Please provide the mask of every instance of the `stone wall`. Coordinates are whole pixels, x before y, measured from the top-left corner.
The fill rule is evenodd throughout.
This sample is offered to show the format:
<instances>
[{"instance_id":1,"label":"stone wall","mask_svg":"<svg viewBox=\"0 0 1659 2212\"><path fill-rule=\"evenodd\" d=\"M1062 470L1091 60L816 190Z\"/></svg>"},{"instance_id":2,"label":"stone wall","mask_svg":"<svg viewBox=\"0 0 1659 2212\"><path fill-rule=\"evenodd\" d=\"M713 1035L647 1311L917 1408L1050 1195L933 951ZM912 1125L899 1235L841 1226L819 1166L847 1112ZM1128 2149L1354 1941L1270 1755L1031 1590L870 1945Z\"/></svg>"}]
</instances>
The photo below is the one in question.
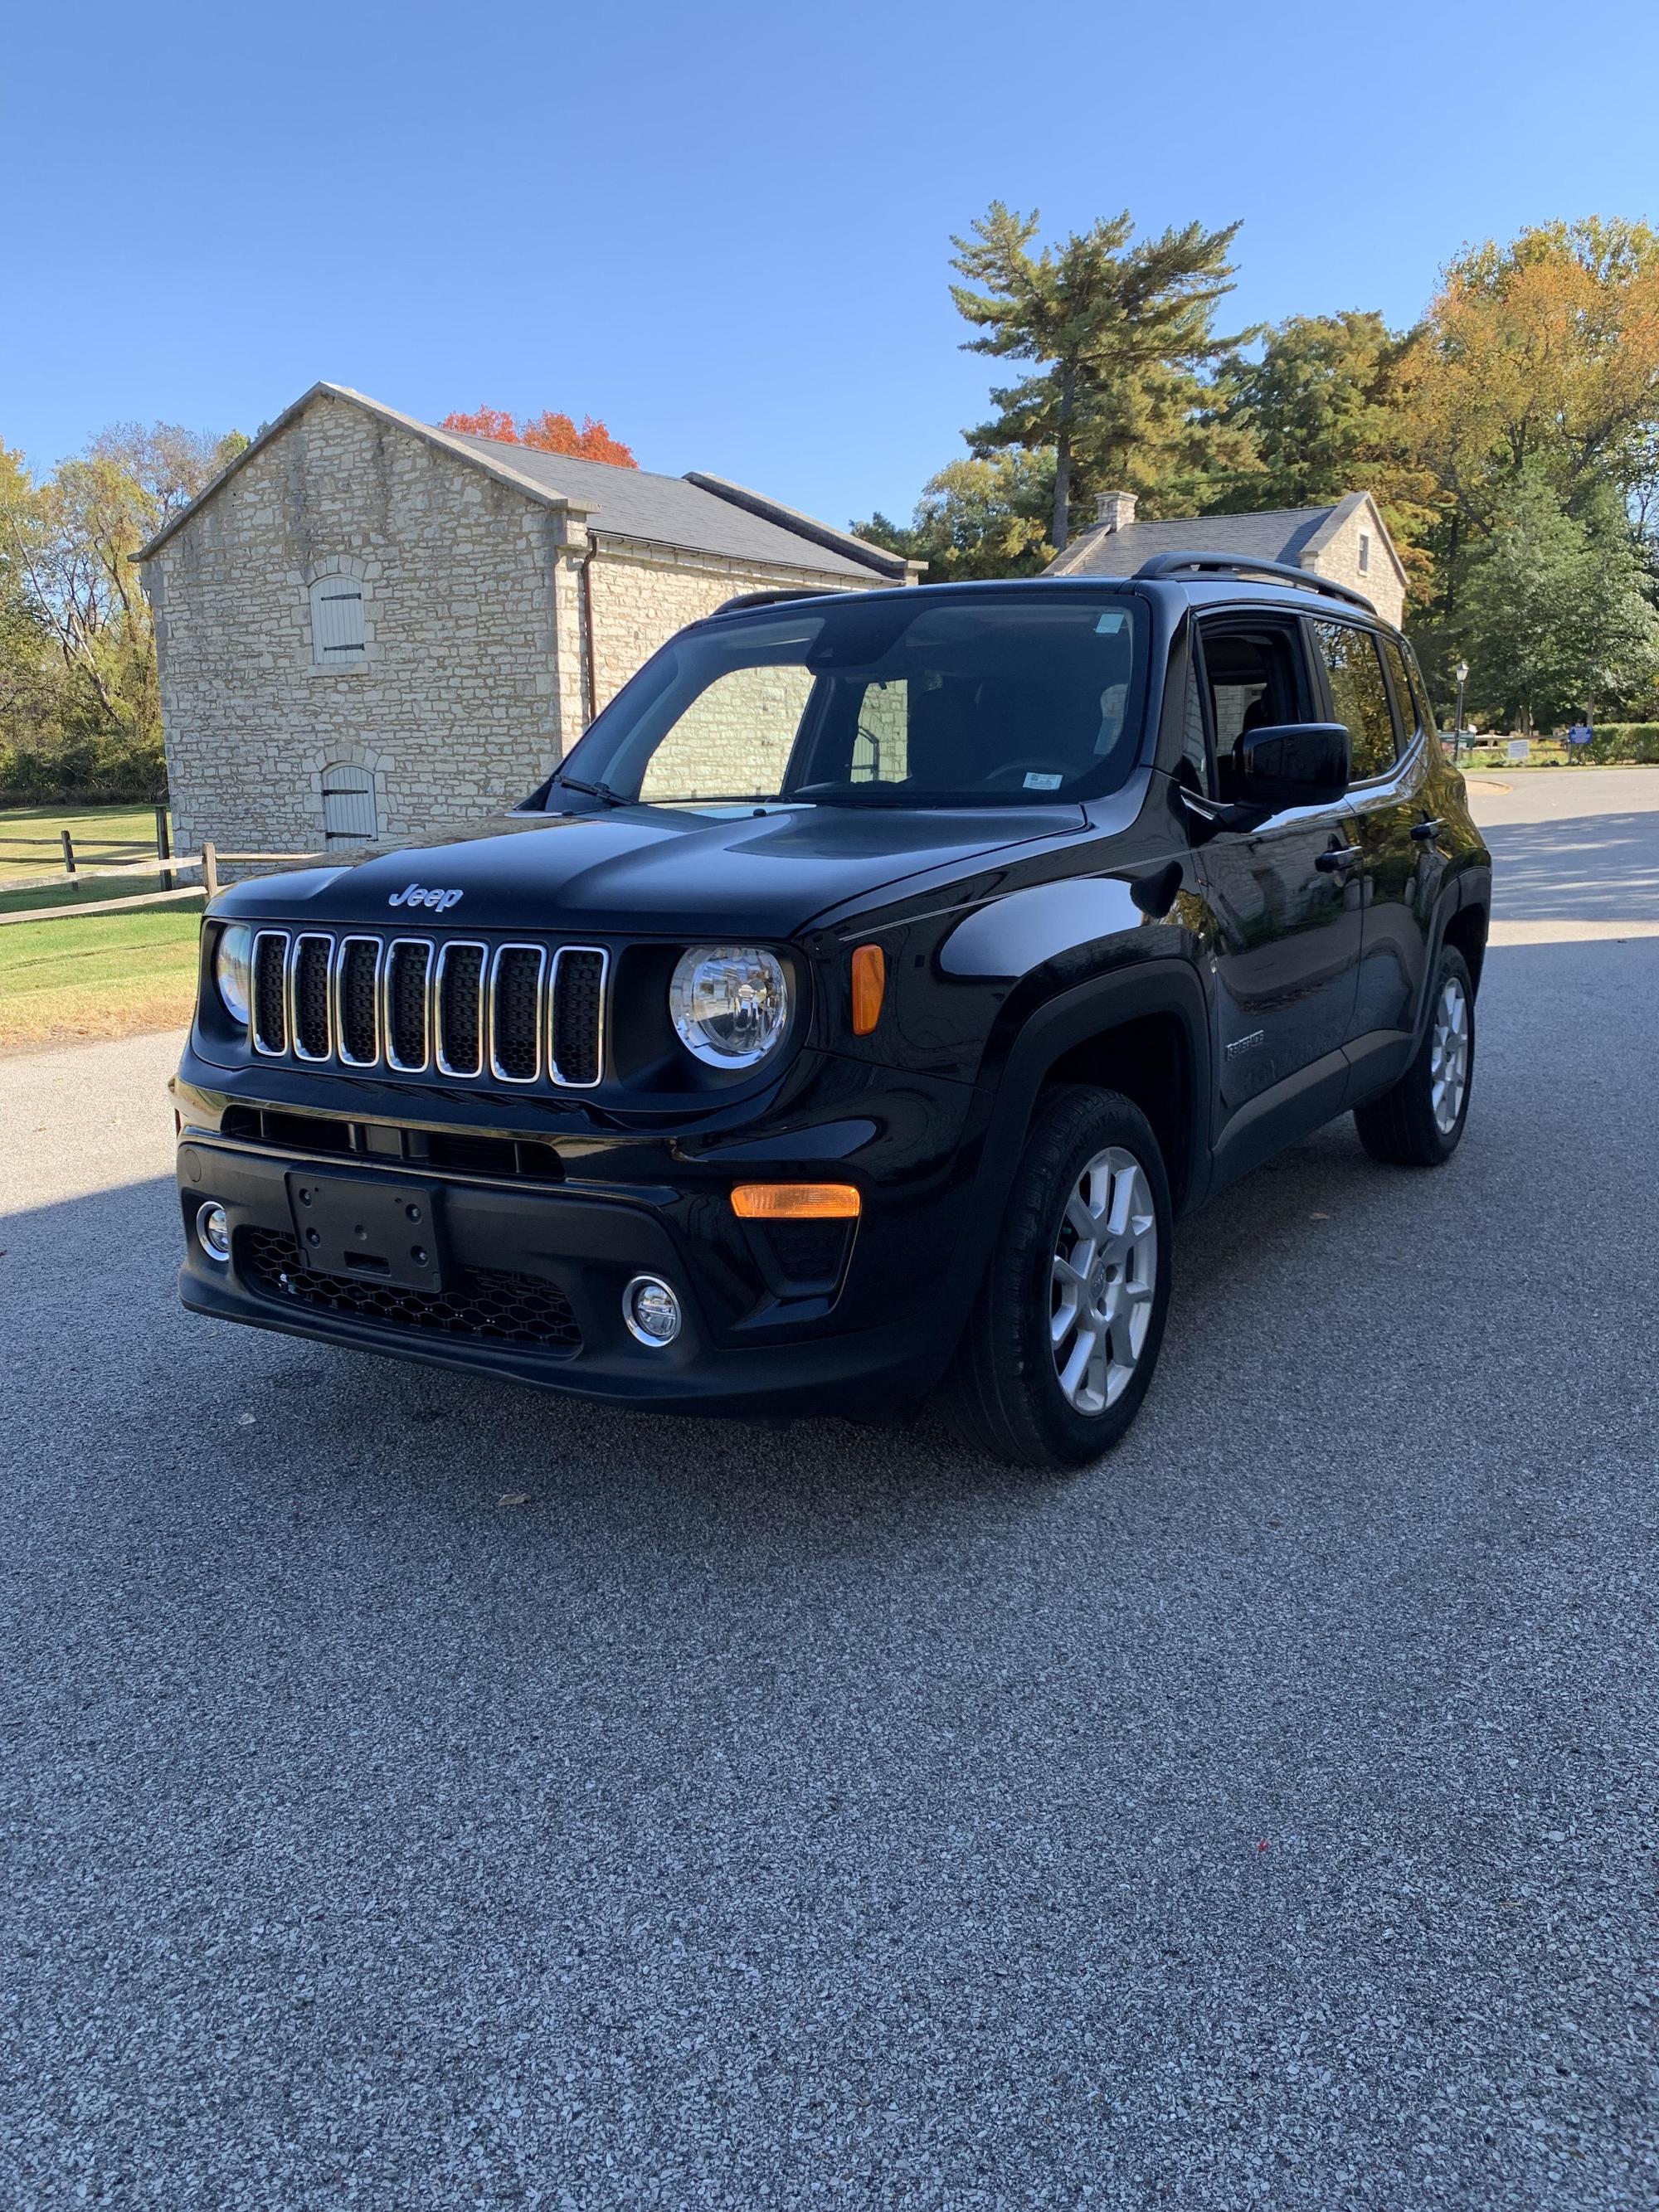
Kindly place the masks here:
<instances>
[{"instance_id":1,"label":"stone wall","mask_svg":"<svg viewBox=\"0 0 1659 2212\"><path fill-rule=\"evenodd\" d=\"M601 709L648 656L687 623L710 614L732 595L760 590L860 588L854 581L805 570L748 569L708 556L604 539L591 572L596 703ZM708 690L676 728L647 771L641 793L656 797L770 795L786 763L811 684L805 669L787 666L736 671ZM872 586L884 580L872 573Z\"/></svg>"},{"instance_id":2,"label":"stone wall","mask_svg":"<svg viewBox=\"0 0 1659 2212\"><path fill-rule=\"evenodd\" d=\"M1404 589L1382 526L1367 505L1362 503L1320 551L1314 565L1315 572L1359 591L1371 599L1382 618L1396 627L1401 623ZM1359 566L1359 541L1362 532L1370 538L1369 567L1363 572Z\"/></svg>"},{"instance_id":3,"label":"stone wall","mask_svg":"<svg viewBox=\"0 0 1659 2212\"><path fill-rule=\"evenodd\" d=\"M324 848L323 773L331 763L350 763L371 775L382 840L417 840L449 819L488 815L532 790L585 727L588 680L581 617L582 565L590 544L582 513L545 505L396 424L325 393L250 460L145 563L144 580L155 614L174 828L182 847L210 836L227 849L310 851ZM600 707L676 629L738 592L769 588L821 588L837 580L811 570L756 569L713 557L603 538L588 571L595 647L592 688ZM363 586L364 651L321 667L313 661L310 586L324 574L355 577Z\"/></svg>"},{"instance_id":4,"label":"stone wall","mask_svg":"<svg viewBox=\"0 0 1659 2212\"><path fill-rule=\"evenodd\" d=\"M714 556L602 536L591 574L595 705L601 709L646 659L682 627L714 612L728 599L746 592L766 590L818 590L865 587L854 579L805 569L746 567ZM867 587L884 587L890 580L872 571Z\"/></svg>"}]
</instances>

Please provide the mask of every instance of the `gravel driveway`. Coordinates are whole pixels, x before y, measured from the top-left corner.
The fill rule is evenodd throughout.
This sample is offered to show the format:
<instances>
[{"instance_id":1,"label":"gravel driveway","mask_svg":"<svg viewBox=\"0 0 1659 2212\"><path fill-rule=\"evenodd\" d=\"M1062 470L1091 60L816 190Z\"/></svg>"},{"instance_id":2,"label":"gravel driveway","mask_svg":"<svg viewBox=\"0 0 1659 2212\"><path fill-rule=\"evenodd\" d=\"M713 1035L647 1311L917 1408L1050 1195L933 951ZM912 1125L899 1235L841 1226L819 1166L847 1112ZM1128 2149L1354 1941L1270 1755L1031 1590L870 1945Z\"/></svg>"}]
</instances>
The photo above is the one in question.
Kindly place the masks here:
<instances>
[{"instance_id":1,"label":"gravel driveway","mask_svg":"<svg viewBox=\"0 0 1659 2212\"><path fill-rule=\"evenodd\" d=\"M1651 2203L1659 2187L1656 1859L1659 1435L1653 1386L1659 1033L1659 774L1581 770L1479 798L1503 873L1468 1139L1437 1176L1371 1166L1345 1121L1254 1176L1185 1226L1164 1370L1129 1444L1093 1474L1035 1481L969 1464L940 1429L694 1425L613 1413L186 1318L176 1304L165 1038L0 1062L0 1345L7 1368L0 1545L0 2205L290 2209L948 2206L1593 2209Z\"/></svg>"}]
</instances>

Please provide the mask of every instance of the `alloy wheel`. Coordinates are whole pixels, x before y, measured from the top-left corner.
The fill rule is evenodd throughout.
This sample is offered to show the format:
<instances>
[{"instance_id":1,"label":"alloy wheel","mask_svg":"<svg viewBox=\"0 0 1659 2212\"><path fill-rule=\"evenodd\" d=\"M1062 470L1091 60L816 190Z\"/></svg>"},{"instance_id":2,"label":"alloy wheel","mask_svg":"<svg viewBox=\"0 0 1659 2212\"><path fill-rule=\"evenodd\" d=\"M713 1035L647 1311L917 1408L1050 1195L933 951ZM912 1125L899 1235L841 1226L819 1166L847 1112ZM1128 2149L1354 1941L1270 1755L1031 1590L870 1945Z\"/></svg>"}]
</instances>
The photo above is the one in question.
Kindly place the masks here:
<instances>
[{"instance_id":1,"label":"alloy wheel","mask_svg":"<svg viewBox=\"0 0 1659 2212\"><path fill-rule=\"evenodd\" d=\"M1158 1257L1155 1206L1147 1176L1133 1153L1115 1146L1097 1154L1082 1170L1066 1204L1051 1263L1050 1335L1056 1374L1063 1396L1081 1414L1099 1414L1115 1402L1132 1378L1149 1332Z\"/></svg>"},{"instance_id":2,"label":"alloy wheel","mask_svg":"<svg viewBox=\"0 0 1659 2212\"><path fill-rule=\"evenodd\" d=\"M1462 981L1455 975L1447 977L1436 1006L1432 1026L1429 1070L1431 1108L1437 1127L1443 1136L1449 1136L1458 1124L1468 1085L1470 1031L1468 1000Z\"/></svg>"}]
</instances>

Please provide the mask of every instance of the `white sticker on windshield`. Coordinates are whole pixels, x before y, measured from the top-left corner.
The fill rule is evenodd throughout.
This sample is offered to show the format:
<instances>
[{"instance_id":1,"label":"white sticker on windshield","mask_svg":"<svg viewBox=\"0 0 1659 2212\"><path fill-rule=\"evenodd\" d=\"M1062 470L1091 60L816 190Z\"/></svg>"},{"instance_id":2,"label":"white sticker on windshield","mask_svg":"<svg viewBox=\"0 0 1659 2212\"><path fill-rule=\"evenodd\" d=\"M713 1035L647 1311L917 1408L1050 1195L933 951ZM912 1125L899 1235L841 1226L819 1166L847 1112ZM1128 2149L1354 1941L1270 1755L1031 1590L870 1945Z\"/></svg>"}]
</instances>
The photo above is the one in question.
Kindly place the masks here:
<instances>
[{"instance_id":1,"label":"white sticker on windshield","mask_svg":"<svg viewBox=\"0 0 1659 2212\"><path fill-rule=\"evenodd\" d=\"M1127 611L1122 609L1113 609L1102 612L1096 626L1097 634L1115 634L1123 628L1127 618Z\"/></svg>"},{"instance_id":2,"label":"white sticker on windshield","mask_svg":"<svg viewBox=\"0 0 1659 2212\"><path fill-rule=\"evenodd\" d=\"M1042 774L1028 772L1024 777L1024 787L1029 790L1051 791L1060 788L1064 778L1060 774Z\"/></svg>"}]
</instances>

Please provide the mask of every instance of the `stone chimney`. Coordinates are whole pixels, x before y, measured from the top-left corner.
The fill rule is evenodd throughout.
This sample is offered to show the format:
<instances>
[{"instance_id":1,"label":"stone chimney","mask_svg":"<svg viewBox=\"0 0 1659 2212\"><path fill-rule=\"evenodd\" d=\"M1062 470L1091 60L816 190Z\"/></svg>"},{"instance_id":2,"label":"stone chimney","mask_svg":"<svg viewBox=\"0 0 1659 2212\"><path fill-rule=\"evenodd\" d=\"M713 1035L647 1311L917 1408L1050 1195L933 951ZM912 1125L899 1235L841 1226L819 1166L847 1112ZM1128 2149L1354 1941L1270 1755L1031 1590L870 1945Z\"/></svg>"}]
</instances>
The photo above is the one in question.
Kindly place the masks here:
<instances>
[{"instance_id":1,"label":"stone chimney","mask_svg":"<svg viewBox=\"0 0 1659 2212\"><path fill-rule=\"evenodd\" d=\"M1114 532L1127 527L1134 521L1138 495L1124 490L1112 490L1097 494L1096 503L1096 525Z\"/></svg>"}]
</instances>

